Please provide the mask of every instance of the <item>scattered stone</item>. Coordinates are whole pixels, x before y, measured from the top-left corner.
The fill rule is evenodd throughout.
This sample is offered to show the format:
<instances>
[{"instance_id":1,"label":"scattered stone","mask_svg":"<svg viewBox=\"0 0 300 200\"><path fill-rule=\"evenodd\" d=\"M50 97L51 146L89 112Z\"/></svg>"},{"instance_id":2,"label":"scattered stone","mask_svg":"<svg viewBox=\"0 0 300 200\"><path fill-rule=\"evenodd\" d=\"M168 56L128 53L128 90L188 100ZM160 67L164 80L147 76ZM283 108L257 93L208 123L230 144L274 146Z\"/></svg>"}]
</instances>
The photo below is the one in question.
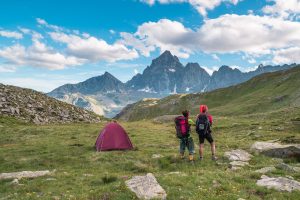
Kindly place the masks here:
<instances>
[{"instance_id":1,"label":"scattered stone","mask_svg":"<svg viewBox=\"0 0 300 200\"><path fill-rule=\"evenodd\" d=\"M213 181L213 187L216 188L220 187L221 185L218 181L214 180Z\"/></svg>"},{"instance_id":2,"label":"scattered stone","mask_svg":"<svg viewBox=\"0 0 300 200\"><path fill-rule=\"evenodd\" d=\"M277 169L273 166L269 166L271 167L266 167L256 170L255 172L264 174L272 171L275 171Z\"/></svg>"},{"instance_id":3,"label":"scattered stone","mask_svg":"<svg viewBox=\"0 0 300 200\"><path fill-rule=\"evenodd\" d=\"M284 163L279 163L281 164L276 165L276 168L284 170L290 172L294 172L292 173L296 172L300 172L300 167L294 167Z\"/></svg>"},{"instance_id":4,"label":"scattered stone","mask_svg":"<svg viewBox=\"0 0 300 200\"><path fill-rule=\"evenodd\" d=\"M48 170L44 170L46 171L25 171L19 172L5 173L1 173L0 176L0 180L5 179L11 179L15 178L13 179L29 178L33 178L43 176L49 175L52 173Z\"/></svg>"},{"instance_id":5,"label":"scattered stone","mask_svg":"<svg viewBox=\"0 0 300 200\"><path fill-rule=\"evenodd\" d=\"M274 178L263 175L262 175L260 180L259 180L255 183L259 186L264 186L268 188L268 189L272 189L270 188L280 191L286 191L290 192L294 190L300 190L300 183L297 181L282 177L280 177Z\"/></svg>"},{"instance_id":6,"label":"scattered stone","mask_svg":"<svg viewBox=\"0 0 300 200\"><path fill-rule=\"evenodd\" d=\"M256 142L252 145L251 149L252 151L257 153L261 153L268 156L273 157L283 158L292 157L296 157L300 156L300 144L291 144L283 145L279 143L267 142Z\"/></svg>"},{"instance_id":7,"label":"scattered stone","mask_svg":"<svg viewBox=\"0 0 300 200\"><path fill-rule=\"evenodd\" d=\"M183 176L187 176L187 174L182 172L177 171L175 172L170 172L166 174L169 175L176 175Z\"/></svg>"},{"instance_id":8,"label":"scattered stone","mask_svg":"<svg viewBox=\"0 0 300 200\"><path fill-rule=\"evenodd\" d=\"M230 169L235 170L240 169L240 168L245 166L250 164L248 162L238 161L231 161L229 165Z\"/></svg>"},{"instance_id":9,"label":"scattered stone","mask_svg":"<svg viewBox=\"0 0 300 200\"><path fill-rule=\"evenodd\" d=\"M19 185L19 180L17 179L15 179L9 184L14 185Z\"/></svg>"},{"instance_id":10,"label":"scattered stone","mask_svg":"<svg viewBox=\"0 0 300 200\"><path fill-rule=\"evenodd\" d=\"M100 117L94 113L74 106L70 104L57 100L48 96L44 94L33 90L12 86L0 84L0 115L6 116L10 116L15 117L23 121L28 122L32 122L36 124L61 123L83 122L87 122L91 123L100 122Z\"/></svg>"},{"instance_id":11,"label":"scattered stone","mask_svg":"<svg viewBox=\"0 0 300 200\"><path fill-rule=\"evenodd\" d=\"M83 174L83 176L87 177L91 177L95 175L91 174Z\"/></svg>"},{"instance_id":12,"label":"scattered stone","mask_svg":"<svg viewBox=\"0 0 300 200\"><path fill-rule=\"evenodd\" d=\"M45 180L50 181L56 181L58 179L54 178L48 178Z\"/></svg>"},{"instance_id":13,"label":"scattered stone","mask_svg":"<svg viewBox=\"0 0 300 200\"><path fill-rule=\"evenodd\" d=\"M251 154L250 154L246 151L239 149L235 149L237 150L228 151L230 152L225 152L224 156L228 158L231 161L241 161L246 162L250 160L252 156Z\"/></svg>"},{"instance_id":14,"label":"scattered stone","mask_svg":"<svg viewBox=\"0 0 300 200\"><path fill-rule=\"evenodd\" d=\"M232 170L238 170L242 168L243 166L248 165L249 165L248 161L251 159L252 155L245 151L244 150L236 149L237 150L228 151L230 152L225 152L224 156L228 158L228 159L233 162L230 162L229 167Z\"/></svg>"},{"instance_id":15,"label":"scattered stone","mask_svg":"<svg viewBox=\"0 0 300 200\"><path fill-rule=\"evenodd\" d=\"M161 158L164 157L160 154L153 154L152 157L154 159Z\"/></svg>"},{"instance_id":16,"label":"scattered stone","mask_svg":"<svg viewBox=\"0 0 300 200\"><path fill-rule=\"evenodd\" d=\"M240 198L236 199L239 200L244 200L246 199Z\"/></svg>"},{"instance_id":17,"label":"scattered stone","mask_svg":"<svg viewBox=\"0 0 300 200\"><path fill-rule=\"evenodd\" d=\"M145 199L147 200L155 198L156 199L166 199L167 195L165 191L158 183L156 179L152 173L148 173L147 175L143 176L134 176L132 179L128 180L125 182L127 187L133 192L134 192L139 199Z\"/></svg>"}]
</instances>

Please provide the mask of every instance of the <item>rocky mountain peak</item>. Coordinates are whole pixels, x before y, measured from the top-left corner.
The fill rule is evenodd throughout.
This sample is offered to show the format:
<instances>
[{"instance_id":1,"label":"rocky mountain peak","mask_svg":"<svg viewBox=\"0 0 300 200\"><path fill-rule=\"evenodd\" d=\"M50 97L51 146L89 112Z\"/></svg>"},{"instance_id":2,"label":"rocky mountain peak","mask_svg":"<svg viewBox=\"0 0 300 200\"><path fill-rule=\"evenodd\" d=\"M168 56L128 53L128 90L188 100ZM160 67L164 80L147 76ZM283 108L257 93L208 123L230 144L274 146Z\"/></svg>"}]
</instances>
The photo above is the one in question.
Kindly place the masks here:
<instances>
[{"instance_id":1,"label":"rocky mountain peak","mask_svg":"<svg viewBox=\"0 0 300 200\"><path fill-rule=\"evenodd\" d=\"M178 57L173 55L172 55L170 51L166 51L164 52L160 55L160 56L153 60L151 66L149 67L154 66L158 66L158 65L162 67L168 67L174 65L174 66L178 63L180 63Z\"/></svg>"}]
</instances>

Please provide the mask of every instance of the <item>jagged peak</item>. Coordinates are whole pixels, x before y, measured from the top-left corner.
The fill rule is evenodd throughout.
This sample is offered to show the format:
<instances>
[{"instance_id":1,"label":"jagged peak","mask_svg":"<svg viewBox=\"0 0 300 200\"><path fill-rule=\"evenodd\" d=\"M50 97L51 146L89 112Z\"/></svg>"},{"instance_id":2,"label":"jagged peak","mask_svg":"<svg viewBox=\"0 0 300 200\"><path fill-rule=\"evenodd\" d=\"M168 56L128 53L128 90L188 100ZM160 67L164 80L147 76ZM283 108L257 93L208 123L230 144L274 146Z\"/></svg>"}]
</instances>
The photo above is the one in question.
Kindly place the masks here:
<instances>
[{"instance_id":1,"label":"jagged peak","mask_svg":"<svg viewBox=\"0 0 300 200\"><path fill-rule=\"evenodd\" d=\"M162 60L167 61L172 60L176 60L174 61L179 62L179 60L177 56L173 55L172 54L169 50L167 50L163 52L160 56L153 60L156 60L154 61Z\"/></svg>"}]
</instances>

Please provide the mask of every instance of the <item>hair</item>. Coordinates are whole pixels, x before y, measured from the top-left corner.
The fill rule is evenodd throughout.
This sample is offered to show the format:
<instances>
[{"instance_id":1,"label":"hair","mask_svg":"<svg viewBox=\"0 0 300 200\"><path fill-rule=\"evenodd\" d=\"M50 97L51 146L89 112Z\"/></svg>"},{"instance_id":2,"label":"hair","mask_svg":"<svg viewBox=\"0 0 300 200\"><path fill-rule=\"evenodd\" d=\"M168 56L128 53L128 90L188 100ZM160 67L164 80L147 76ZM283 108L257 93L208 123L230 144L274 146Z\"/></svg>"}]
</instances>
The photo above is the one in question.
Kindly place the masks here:
<instances>
[{"instance_id":1,"label":"hair","mask_svg":"<svg viewBox=\"0 0 300 200\"><path fill-rule=\"evenodd\" d=\"M189 115L189 111L188 110L184 110L183 112L182 110L182 113L184 117L188 117Z\"/></svg>"}]
</instances>

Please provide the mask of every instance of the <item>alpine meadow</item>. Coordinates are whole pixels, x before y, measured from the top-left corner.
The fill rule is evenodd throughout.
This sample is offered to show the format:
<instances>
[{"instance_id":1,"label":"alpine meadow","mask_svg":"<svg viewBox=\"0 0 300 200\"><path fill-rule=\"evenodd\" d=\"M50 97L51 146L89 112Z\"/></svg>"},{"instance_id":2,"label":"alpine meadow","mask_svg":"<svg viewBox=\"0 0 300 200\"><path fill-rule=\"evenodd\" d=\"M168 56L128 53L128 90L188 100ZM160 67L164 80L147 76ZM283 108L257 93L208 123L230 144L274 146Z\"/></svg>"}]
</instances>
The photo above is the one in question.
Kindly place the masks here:
<instances>
[{"instance_id":1,"label":"alpine meadow","mask_svg":"<svg viewBox=\"0 0 300 200\"><path fill-rule=\"evenodd\" d=\"M237 200L286 199L299 200L300 194L300 0L119 0L111 1L75 0L29 1L5 0L0 3L0 200L30 200L34 199L71 200L136 200L140 199L183 200Z\"/></svg>"}]
</instances>

